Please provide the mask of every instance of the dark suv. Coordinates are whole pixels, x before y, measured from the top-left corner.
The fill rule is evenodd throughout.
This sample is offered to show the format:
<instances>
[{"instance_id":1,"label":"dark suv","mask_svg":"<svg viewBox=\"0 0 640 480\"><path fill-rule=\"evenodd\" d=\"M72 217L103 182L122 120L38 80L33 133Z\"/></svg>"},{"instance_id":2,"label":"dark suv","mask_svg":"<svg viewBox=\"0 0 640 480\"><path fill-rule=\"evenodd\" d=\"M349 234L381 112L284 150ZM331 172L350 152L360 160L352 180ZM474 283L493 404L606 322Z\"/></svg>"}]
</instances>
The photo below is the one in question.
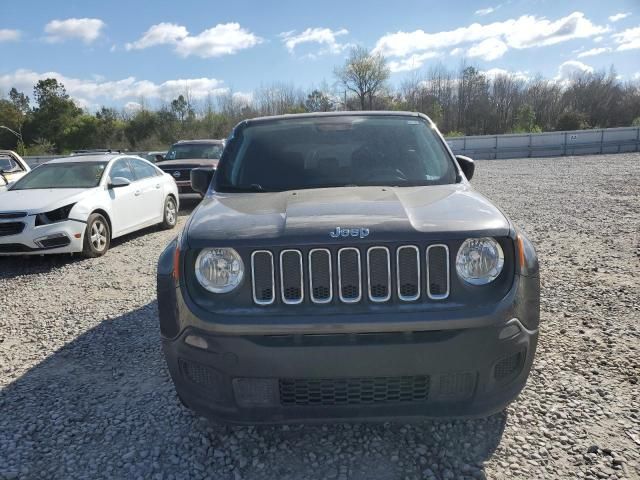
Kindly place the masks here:
<instances>
[{"instance_id":1,"label":"dark suv","mask_svg":"<svg viewBox=\"0 0 640 480\"><path fill-rule=\"evenodd\" d=\"M187 194L198 193L191 188L190 175L192 169L202 167L211 168L215 169L222 154L224 147L224 140L181 140L171 146L165 156L165 160L155 163L159 168L174 177L180 194Z\"/></svg>"},{"instance_id":2,"label":"dark suv","mask_svg":"<svg viewBox=\"0 0 640 480\"><path fill-rule=\"evenodd\" d=\"M282 116L244 121L234 129L214 176L207 170L192 171L193 188L206 194L182 231L159 258L158 299L163 350L180 399L190 408L205 416L226 422L249 423L347 419L487 415L502 409L524 388L536 350L539 319L539 277L536 253L526 236L493 204L469 185L475 166L470 158L454 156L432 122L422 114L390 112L352 112Z\"/></svg>"}]
</instances>

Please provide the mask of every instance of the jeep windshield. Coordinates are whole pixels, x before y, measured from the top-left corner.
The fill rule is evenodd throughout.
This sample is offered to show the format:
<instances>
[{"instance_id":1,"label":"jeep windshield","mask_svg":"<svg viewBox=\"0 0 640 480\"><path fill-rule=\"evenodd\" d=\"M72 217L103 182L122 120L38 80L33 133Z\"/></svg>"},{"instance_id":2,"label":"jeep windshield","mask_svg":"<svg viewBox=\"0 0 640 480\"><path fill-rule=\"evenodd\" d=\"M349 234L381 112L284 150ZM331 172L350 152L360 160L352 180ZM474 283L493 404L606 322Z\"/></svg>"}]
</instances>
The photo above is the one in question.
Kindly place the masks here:
<instances>
[{"instance_id":1,"label":"jeep windshield","mask_svg":"<svg viewBox=\"0 0 640 480\"><path fill-rule=\"evenodd\" d=\"M415 186L448 184L456 182L456 169L440 138L428 122L419 117L404 115L339 115L331 116L303 117L261 121L237 129L218 168L215 180L215 189L220 192L249 191L259 192L317 188L355 186Z\"/></svg>"}]
</instances>

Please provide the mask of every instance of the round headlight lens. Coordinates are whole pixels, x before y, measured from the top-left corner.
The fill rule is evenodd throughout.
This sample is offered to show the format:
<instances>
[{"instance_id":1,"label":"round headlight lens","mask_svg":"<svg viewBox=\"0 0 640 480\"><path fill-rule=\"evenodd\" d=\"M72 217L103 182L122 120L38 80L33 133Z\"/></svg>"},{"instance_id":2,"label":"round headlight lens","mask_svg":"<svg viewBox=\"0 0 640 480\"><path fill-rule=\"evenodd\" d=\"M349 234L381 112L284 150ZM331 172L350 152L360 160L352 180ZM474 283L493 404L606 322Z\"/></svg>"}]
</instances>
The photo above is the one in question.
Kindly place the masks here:
<instances>
[{"instance_id":1,"label":"round headlight lens","mask_svg":"<svg viewBox=\"0 0 640 480\"><path fill-rule=\"evenodd\" d=\"M240 256L234 249L228 248L208 248L201 251L196 260L195 270L196 276L200 284L207 290L214 293L226 293L232 291L241 283L244 273L244 267L243 262Z\"/></svg>"},{"instance_id":2,"label":"round headlight lens","mask_svg":"<svg viewBox=\"0 0 640 480\"><path fill-rule=\"evenodd\" d=\"M456 261L456 269L459 276L466 282L473 285L482 285L487 284L496 279L501 272L504 264L504 255L501 246L492 238L472 238L465 240L458 250Z\"/></svg>"}]
</instances>

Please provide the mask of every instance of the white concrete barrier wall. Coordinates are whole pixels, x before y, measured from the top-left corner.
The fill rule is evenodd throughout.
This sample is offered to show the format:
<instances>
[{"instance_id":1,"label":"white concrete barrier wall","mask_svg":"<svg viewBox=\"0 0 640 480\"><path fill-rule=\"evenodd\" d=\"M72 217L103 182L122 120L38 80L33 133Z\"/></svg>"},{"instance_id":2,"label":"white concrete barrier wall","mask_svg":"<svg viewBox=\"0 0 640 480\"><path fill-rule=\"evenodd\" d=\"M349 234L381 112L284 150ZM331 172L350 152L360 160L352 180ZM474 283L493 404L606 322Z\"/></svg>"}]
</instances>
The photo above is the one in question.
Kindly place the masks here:
<instances>
[{"instance_id":1,"label":"white concrete barrier wall","mask_svg":"<svg viewBox=\"0 0 640 480\"><path fill-rule=\"evenodd\" d=\"M489 159L575 155L607 153L616 153L640 151L640 127L626 127L622 128L536 133L534 134L515 134L461 137L454 137L446 139L454 153L468 156L479 159Z\"/></svg>"}]
</instances>

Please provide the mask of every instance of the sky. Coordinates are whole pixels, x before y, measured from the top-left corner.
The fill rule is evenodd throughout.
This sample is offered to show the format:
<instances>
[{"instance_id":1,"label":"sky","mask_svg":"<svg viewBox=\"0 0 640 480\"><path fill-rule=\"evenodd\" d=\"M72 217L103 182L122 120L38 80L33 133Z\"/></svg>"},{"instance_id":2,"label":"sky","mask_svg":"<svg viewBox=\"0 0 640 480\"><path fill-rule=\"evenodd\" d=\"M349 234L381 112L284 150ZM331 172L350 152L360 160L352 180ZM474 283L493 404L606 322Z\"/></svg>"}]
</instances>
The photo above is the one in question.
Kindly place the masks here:
<instances>
[{"instance_id":1,"label":"sky","mask_svg":"<svg viewBox=\"0 0 640 480\"><path fill-rule=\"evenodd\" d=\"M247 99L255 89L280 81L306 89L335 83L334 68L344 62L351 47L357 44L387 57L392 72L390 82L395 85L440 63L455 70L463 61L490 75L508 71L526 80L538 74L557 81L567 80L574 72L606 70L613 66L622 81L640 81L640 0L447 0L373 0L363 1L327 0L312 3L304 0L235 0L231 2L193 0L165 1L110 0L106 1L0 0L0 95L6 95L12 86L30 95L39 78L57 77L80 106L95 111L100 105L136 109L141 101L151 105L170 100L187 89L195 101L229 92Z\"/></svg>"}]
</instances>

